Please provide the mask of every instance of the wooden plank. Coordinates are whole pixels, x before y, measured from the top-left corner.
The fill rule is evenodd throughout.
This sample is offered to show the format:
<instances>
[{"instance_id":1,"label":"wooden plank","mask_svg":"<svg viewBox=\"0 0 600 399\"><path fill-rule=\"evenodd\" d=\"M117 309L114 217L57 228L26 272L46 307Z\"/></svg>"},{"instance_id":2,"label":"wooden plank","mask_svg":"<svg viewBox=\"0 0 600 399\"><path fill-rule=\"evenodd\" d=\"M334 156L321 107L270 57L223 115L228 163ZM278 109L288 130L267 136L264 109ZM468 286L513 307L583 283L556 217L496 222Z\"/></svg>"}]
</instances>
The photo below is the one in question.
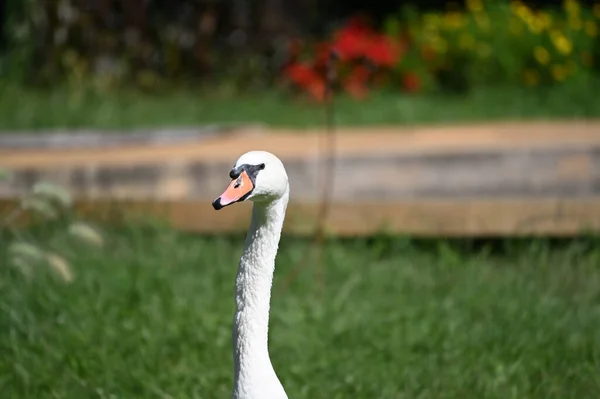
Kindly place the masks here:
<instances>
[{"instance_id":1,"label":"wooden plank","mask_svg":"<svg viewBox=\"0 0 600 399\"><path fill-rule=\"evenodd\" d=\"M556 236L572 236L585 232L600 232L600 198L586 199L566 199L438 200L368 201L333 204L327 223L327 230L332 234L342 236L363 236L383 232L421 236L524 236L533 235ZM212 234L243 232L248 228L251 203L237 204L217 212L213 210L209 201L173 201L163 202L141 201L98 201L77 201L76 207L81 215L96 220L119 222L133 218L156 218L165 220L176 228L185 231ZM284 231L289 234L305 235L314 231L319 204L294 202L289 205ZM0 211L14 203L10 200L2 200L0 204Z\"/></svg>"},{"instance_id":2,"label":"wooden plank","mask_svg":"<svg viewBox=\"0 0 600 399\"><path fill-rule=\"evenodd\" d=\"M548 145L544 148L535 147L502 149L492 146L474 151L466 148L459 153L441 149L436 154L419 152L387 154L367 152L361 155L340 154L336 156L331 196L336 202L348 199L359 200L434 198L509 198L548 197L575 198L600 196L600 140L595 144ZM0 182L0 197L13 197L25 194L36 181L49 181L62 186L76 197L163 200L209 200L222 190L227 181L227 174L236 156L232 154L220 161L201 159L185 159L174 156L147 163L114 164L109 162L100 164L73 164L58 166L13 168L11 178ZM324 171L321 157L317 155L300 159L283 157L294 199L304 201L318 201L319 189Z\"/></svg>"}]
</instances>

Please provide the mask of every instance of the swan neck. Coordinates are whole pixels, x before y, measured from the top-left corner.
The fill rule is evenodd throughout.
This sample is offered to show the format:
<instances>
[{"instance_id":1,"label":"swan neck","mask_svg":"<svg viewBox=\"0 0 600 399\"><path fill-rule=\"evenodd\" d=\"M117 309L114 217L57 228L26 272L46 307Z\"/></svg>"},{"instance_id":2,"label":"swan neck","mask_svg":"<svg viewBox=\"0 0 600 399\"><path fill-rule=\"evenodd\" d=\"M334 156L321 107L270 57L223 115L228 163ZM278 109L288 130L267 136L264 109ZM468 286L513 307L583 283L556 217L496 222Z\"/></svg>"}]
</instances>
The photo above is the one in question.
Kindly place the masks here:
<instances>
[{"instance_id":1,"label":"swan neck","mask_svg":"<svg viewBox=\"0 0 600 399\"><path fill-rule=\"evenodd\" d=\"M288 196L286 195L276 201L268 203L254 203L250 227L246 238L245 247L239 265L236 281L235 291L236 309L233 333L235 371L234 376L234 398L242 396L242 392L251 390L258 384L276 385L281 386L272 367L268 352L268 331L271 290L275 265L275 261L287 206Z\"/></svg>"}]
</instances>

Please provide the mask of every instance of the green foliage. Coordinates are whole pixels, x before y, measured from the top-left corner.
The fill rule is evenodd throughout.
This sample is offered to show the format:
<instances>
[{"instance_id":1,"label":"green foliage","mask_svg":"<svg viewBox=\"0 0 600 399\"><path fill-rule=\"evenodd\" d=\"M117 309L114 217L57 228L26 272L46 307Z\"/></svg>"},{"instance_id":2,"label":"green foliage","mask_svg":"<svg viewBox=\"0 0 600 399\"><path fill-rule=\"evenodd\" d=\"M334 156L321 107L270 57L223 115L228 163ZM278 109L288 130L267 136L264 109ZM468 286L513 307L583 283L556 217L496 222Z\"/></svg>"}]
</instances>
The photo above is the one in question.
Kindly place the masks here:
<instances>
[{"instance_id":1,"label":"green foliage","mask_svg":"<svg viewBox=\"0 0 600 399\"><path fill-rule=\"evenodd\" d=\"M559 245L542 240L499 243L421 242L388 237L365 240L328 241L324 251L324 290L320 295L314 280L320 273L310 264L286 293L279 294L277 289L308 246L305 240L283 239L278 258L271 313L270 348L273 363L291 398L337 398L538 399L595 398L600 392L599 366L600 350L598 300L600 293L600 242L594 238L583 238ZM244 238L204 238L167 231L133 227L110 233L105 252L78 250L79 260L74 266L76 278L69 286L43 277L29 282L12 268L0 267L2 327L0 331L0 389L5 397L32 398L132 397L141 398L213 398L229 396L232 384L231 327L234 308L233 283Z\"/></svg>"}]
</instances>

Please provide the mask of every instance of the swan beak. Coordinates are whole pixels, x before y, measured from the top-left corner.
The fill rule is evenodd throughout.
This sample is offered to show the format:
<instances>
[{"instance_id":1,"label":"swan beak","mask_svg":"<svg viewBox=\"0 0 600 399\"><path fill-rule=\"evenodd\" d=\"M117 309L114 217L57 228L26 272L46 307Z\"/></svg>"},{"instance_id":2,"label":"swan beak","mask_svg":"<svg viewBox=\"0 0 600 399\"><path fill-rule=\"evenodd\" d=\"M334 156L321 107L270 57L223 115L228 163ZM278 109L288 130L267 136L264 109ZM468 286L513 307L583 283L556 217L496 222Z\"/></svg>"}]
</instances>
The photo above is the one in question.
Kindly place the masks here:
<instances>
[{"instance_id":1,"label":"swan beak","mask_svg":"<svg viewBox=\"0 0 600 399\"><path fill-rule=\"evenodd\" d=\"M233 179L222 195L215 199L212 203L212 205L215 210L219 210L228 205L245 200L254 189L254 185L246 171L243 171L237 179Z\"/></svg>"}]
</instances>

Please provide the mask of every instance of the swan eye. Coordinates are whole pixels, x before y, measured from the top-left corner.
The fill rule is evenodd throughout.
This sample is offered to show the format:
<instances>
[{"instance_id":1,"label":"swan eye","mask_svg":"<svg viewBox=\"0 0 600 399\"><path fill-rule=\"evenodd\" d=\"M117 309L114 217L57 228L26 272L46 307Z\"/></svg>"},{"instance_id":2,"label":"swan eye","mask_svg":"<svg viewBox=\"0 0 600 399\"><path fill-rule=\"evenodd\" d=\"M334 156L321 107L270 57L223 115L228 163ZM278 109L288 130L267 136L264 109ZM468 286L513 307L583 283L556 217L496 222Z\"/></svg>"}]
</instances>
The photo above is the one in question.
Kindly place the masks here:
<instances>
[{"instance_id":1,"label":"swan eye","mask_svg":"<svg viewBox=\"0 0 600 399\"><path fill-rule=\"evenodd\" d=\"M234 186L234 188L238 188L240 187L242 183L242 180L241 175L237 180Z\"/></svg>"},{"instance_id":2,"label":"swan eye","mask_svg":"<svg viewBox=\"0 0 600 399\"><path fill-rule=\"evenodd\" d=\"M264 170L265 169L265 165L266 164L263 163L259 164L259 166L260 170Z\"/></svg>"}]
</instances>

